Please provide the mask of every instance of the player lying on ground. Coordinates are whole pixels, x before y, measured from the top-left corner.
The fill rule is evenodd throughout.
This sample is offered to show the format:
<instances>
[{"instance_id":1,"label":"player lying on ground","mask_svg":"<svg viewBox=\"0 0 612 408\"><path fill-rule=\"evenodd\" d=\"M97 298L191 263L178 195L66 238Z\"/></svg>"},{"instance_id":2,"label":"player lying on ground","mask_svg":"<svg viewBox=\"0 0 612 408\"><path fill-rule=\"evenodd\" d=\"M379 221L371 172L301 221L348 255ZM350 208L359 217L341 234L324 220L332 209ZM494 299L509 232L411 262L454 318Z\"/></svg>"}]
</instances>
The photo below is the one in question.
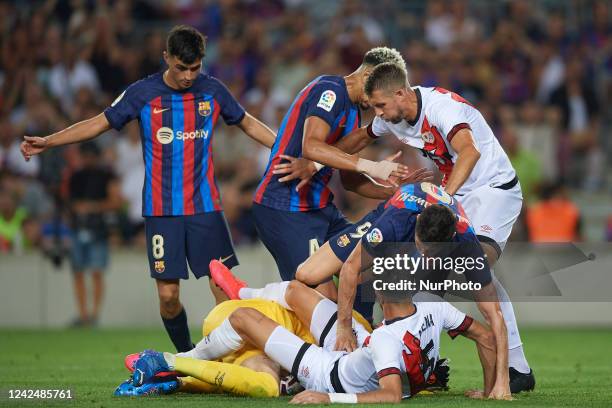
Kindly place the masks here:
<instances>
[{"instance_id":1,"label":"player lying on ground","mask_svg":"<svg viewBox=\"0 0 612 408\"><path fill-rule=\"evenodd\" d=\"M147 393L164 394L177 391L203 393L229 393L254 397L274 397L288 392L292 384L292 377L284 376L278 364L268 358L263 351L249 345L223 356L220 362L201 360L206 357L200 354L201 345L208 343L207 336L218 327L239 307L254 309L277 323L306 342L313 343L321 340L321 332L325 330L325 326L317 323L323 318L314 318L310 321L300 320L287 304L283 307L270 300L254 299L245 301L224 301L216 306L204 320L203 331L204 339L190 351L176 354L175 372L170 377L166 375L138 386L134 385L131 381L127 381L118 388L116 395L141 395ZM355 317L361 340L365 339L371 331L369 323L356 312ZM322 297L310 288L306 288L311 296L310 304L314 304L312 294L319 301ZM210 269L224 267L219 261L213 261ZM294 291L296 301L302 301L306 297ZM125 363L132 371L134 361ZM328 347L334 344L333 339L326 342ZM218 294L213 292L218 301L222 300Z\"/></svg>"},{"instance_id":2,"label":"player lying on ground","mask_svg":"<svg viewBox=\"0 0 612 408\"><path fill-rule=\"evenodd\" d=\"M118 387L116 395L166 394L174 392L209 393L229 393L254 397L275 397L287 390L280 389L281 384L286 385L288 381L284 381L279 365L266 356L263 351L249 345L226 355L218 361L202 361L198 353L198 346L188 352L178 353L176 372L161 373L156 379L140 386L136 386L129 380ZM220 326L236 309L247 307L257 310L306 342L315 342L310 332L292 312L274 302L260 299L239 301L225 301L217 305L205 318L203 324L203 343L212 331ZM137 354L126 357L126 366L133 372Z\"/></svg>"},{"instance_id":3,"label":"player lying on ground","mask_svg":"<svg viewBox=\"0 0 612 408\"><path fill-rule=\"evenodd\" d=\"M336 305L299 281L291 281L266 286L268 297L291 307L304 323L308 322L320 346L316 346L297 337L255 309L240 308L233 312L226 321L209 335L206 342L200 342L197 347L199 357L215 359L249 344L265 351L268 356L294 375L307 390L294 397L291 403L368 402L399 402L402 398L402 375L407 376L408 395L413 395L424 388L437 363L439 347L439 337L442 330L448 330L452 338L461 333L476 341L484 372L485 393L489 392L494 382L495 344L490 331L438 297L421 293L415 306L410 299L380 292L380 299L386 323L368 336L359 323L354 323L358 341L364 345L350 353L333 351ZM150 380L157 372L178 369L184 360L170 353L144 354L136 363L133 380L136 385ZM218 268L225 268L222 274L229 280L233 279L230 271L218 263Z\"/></svg>"}]
</instances>

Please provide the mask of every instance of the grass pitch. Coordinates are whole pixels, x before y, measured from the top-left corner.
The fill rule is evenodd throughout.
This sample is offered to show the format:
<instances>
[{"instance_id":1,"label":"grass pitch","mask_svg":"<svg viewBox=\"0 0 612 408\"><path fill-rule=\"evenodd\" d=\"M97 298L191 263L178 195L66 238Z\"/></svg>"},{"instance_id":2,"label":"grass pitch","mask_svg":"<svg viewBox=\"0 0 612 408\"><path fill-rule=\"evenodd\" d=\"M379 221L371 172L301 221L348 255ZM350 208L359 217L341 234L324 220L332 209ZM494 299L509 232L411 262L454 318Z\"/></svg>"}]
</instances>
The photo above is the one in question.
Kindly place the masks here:
<instances>
[{"instance_id":1,"label":"grass pitch","mask_svg":"<svg viewBox=\"0 0 612 408\"><path fill-rule=\"evenodd\" d=\"M146 406L151 407L227 407L270 408L287 405L288 398L259 400L229 396L181 394L161 397L129 398L112 397L113 389L129 376L123 365L123 358L126 354L147 348L173 350L162 327L145 330L0 330L0 406L8 406L125 407ZM526 329L521 332L526 348L527 356L535 372L537 384L535 392L516 395L514 402L469 400L462 395L464 389L481 387L481 375L475 349L469 340L460 337L453 341L444 336L441 349L442 355L451 359L451 391L428 395L419 395L402 403L417 407L472 407L501 406L515 407L532 406L552 406L611 407L612 401L612 329ZM73 399L68 401L50 400L7 400L7 389L57 389L72 388ZM195 331L192 338L199 339Z\"/></svg>"}]
</instances>

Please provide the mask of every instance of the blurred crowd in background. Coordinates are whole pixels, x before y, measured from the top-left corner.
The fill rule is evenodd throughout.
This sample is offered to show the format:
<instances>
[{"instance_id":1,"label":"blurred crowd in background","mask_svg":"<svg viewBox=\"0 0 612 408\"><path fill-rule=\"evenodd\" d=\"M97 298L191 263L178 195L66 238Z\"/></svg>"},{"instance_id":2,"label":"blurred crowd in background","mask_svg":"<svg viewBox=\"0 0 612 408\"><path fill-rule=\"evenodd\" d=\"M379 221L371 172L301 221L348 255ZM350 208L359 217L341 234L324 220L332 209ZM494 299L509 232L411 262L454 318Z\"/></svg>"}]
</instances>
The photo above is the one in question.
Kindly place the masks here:
<instances>
[{"instance_id":1,"label":"blurred crowd in background","mask_svg":"<svg viewBox=\"0 0 612 408\"><path fill-rule=\"evenodd\" d=\"M107 201L93 223L102 222L112 245L142 245L141 191L144 174L138 124L133 122L120 132L109 132L95 140L95 147L70 146L51 150L25 163L18 150L23 135L47 135L100 113L132 82L164 68L162 57L167 30L178 23L193 25L209 37L203 70L223 81L249 112L276 129L296 93L313 78L321 73L345 75L357 68L365 51L380 44L398 48L406 60L412 85L445 87L460 94L481 110L516 167L525 198L524 222L515 229L515 239L550 240L550 235L540 235L543 224L557 212L568 225L560 239L579 240L580 210L569 198L576 192L610 198L610 144L612 79L612 25L607 1L566 0L554 1L380 0L376 1L278 0L121 0L43 0L39 1L0 1L0 251L20 251L29 246L42 248L59 263L83 211L96 192L85 199L75 186L79 171L95 169L109 194L100 196ZM257 145L234 128L219 125L214 137L214 161L226 213L236 245L248 245L258 240L249 214L252 195L268 160L268 149ZM432 165L419 154L389 137L365 151L365 156L381 158L398 149L405 150L401 160L417 168ZM336 204L353 220L368 211L375 203L343 191L336 180ZM612 240L612 217L607 227L602 225L601 239ZM364 115L364 125L371 121L371 113Z\"/></svg>"}]
</instances>

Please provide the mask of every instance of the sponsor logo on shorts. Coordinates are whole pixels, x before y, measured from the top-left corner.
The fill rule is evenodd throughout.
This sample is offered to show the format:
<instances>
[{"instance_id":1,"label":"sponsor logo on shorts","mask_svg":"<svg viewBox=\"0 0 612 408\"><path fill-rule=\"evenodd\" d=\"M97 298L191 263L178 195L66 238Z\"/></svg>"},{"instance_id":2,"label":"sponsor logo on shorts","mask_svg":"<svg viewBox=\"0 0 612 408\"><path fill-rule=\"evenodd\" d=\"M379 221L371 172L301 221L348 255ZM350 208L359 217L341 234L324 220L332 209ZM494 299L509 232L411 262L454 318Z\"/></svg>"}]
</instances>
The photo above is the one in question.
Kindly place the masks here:
<instances>
[{"instance_id":1,"label":"sponsor logo on shorts","mask_svg":"<svg viewBox=\"0 0 612 408\"><path fill-rule=\"evenodd\" d=\"M305 366L300 369L300 375L304 378L308 378L310 374L309 367L307 366Z\"/></svg>"},{"instance_id":2,"label":"sponsor logo on shorts","mask_svg":"<svg viewBox=\"0 0 612 408\"><path fill-rule=\"evenodd\" d=\"M483 232L487 233L491 233L493 229L491 226L487 225L481 225L480 227L480 231Z\"/></svg>"},{"instance_id":3,"label":"sponsor logo on shorts","mask_svg":"<svg viewBox=\"0 0 612 408\"><path fill-rule=\"evenodd\" d=\"M374 246L383 241L383 236L381 230L377 228L373 228L366 236L367 241L370 243Z\"/></svg>"},{"instance_id":4,"label":"sponsor logo on shorts","mask_svg":"<svg viewBox=\"0 0 612 408\"><path fill-rule=\"evenodd\" d=\"M220 257L219 260L222 264L223 263L234 256L234 254L231 254L225 257Z\"/></svg>"},{"instance_id":5,"label":"sponsor logo on shorts","mask_svg":"<svg viewBox=\"0 0 612 408\"><path fill-rule=\"evenodd\" d=\"M202 101L198 103L198 113L202 116L209 116L211 112L211 108L210 101Z\"/></svg>"},{"instance_id":6,"label":"sponsor logo on shorts","mask_svg":"<svg viewBox=\"0 0 612 408\"><path fill-rule=\"evenodd\" d=\"M350 242L350 240L346 233L345 235L340 236L337 241L337 245L340 247L346 247Z\"/></svg>"},{"instance_id":7,"label":"sponsor logo on shorts","mask_svg":"<svg viewBox=\"0 0 612 408\"><path fill-rule=\"evenodd\" d=\"M157 260L154 264L155 271L158 273L163 273L165 270L165 261L161 260Z\"/></svg>"}]
</instances>

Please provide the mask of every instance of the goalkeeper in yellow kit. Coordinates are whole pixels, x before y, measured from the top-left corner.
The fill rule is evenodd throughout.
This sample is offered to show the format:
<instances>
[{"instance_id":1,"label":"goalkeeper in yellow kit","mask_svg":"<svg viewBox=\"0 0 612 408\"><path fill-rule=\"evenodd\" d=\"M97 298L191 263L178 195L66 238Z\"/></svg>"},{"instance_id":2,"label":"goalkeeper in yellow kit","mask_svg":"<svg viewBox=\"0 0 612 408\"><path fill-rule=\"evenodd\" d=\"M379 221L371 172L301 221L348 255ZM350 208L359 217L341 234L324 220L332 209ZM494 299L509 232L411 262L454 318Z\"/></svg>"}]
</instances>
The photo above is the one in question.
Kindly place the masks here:
<instances>
[{"instance_id":1,"label":"goalkeeper in yellow kit","mask_svg":"<svg viewBox=\"0 0 612 408\"><path fill-rule=\"evenodd\" d=\"M167 394L175 392L214 393L227 393L255 397L276 397L282 394L291 394L300 390L299 383L285 372L281 372L280 365L267 357L264 351L255 348L248 343L238 351L226 355L221 361L208 361L205 356L198 355L198 345L191 351L176 354L175 371L158 374L155 379L136 388L129 379L117 388L114 395L132 395ZM322 297L318 292L304 285L295 285L290 295L296 303L292 312L284 301L284 295L277 299L281 304L270 300L258 299L236 300L223 301L213 308L203 322L203 339L200 343L206 343L208 334L223 323L232 312L242 306L255 309L307 342L317 344L317 339L312 336L314 307ZM371 327L363 317L355 312L355 318L366 331L371 332ZM126 365L132 370L134 361L149 351L126 357ZM220 301L220 294L215 294Z\"/></svg>"}]
</instances>

